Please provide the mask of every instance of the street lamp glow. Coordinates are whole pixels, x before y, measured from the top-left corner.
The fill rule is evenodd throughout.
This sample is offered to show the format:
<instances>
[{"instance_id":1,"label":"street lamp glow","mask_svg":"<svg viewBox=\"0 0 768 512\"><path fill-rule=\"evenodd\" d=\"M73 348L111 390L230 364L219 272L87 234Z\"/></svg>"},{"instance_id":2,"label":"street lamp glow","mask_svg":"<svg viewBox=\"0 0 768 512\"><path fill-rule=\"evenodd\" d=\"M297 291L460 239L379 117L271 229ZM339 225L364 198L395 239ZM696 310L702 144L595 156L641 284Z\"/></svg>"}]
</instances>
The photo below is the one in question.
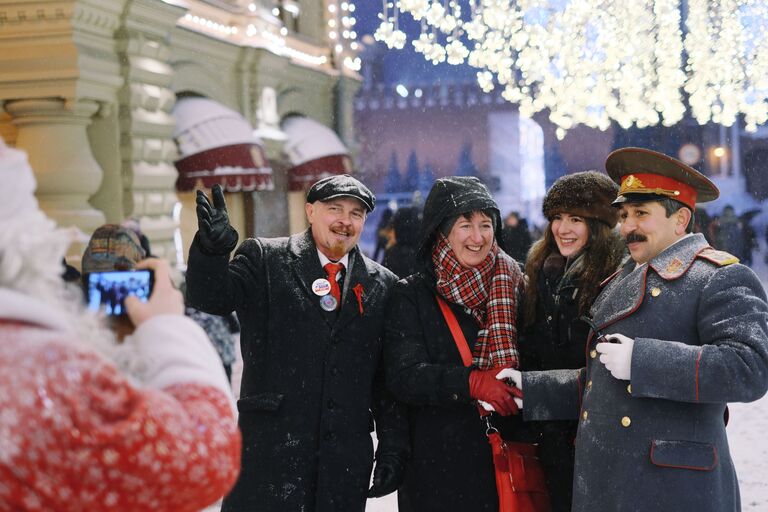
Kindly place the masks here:
<instances>
[{"instance_id":1,"label":"street lamp glow","mask_svg":"<svg viewBox=\"0 0 768 512\"><path fill-rule=\"evenodd\" d=\"M723 158L721 157L725 156L726 152L725 148L719 146L714 148L713 152L714 156L718 158Z\"/></svg>"}]
</instances>

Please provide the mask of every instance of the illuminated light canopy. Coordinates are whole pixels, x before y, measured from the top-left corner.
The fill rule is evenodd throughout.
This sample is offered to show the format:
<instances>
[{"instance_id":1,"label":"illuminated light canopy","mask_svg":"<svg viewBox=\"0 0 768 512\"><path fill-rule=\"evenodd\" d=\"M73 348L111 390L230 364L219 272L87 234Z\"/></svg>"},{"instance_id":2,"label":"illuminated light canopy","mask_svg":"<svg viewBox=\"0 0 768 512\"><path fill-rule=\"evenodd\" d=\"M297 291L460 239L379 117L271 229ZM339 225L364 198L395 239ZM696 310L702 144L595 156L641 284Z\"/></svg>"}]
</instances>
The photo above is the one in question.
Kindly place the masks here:
<instances>
[{"instance_id":1,"label":"illuminated light canopy","mask_svg":"<svg viewBox=\"0 0 768 512\"><path fill-rule=\"evenodd\" d=\"M357 73L361 68L361 61L356 55L359 45L357 41L357 32L352 29L357 21L353 14L355 10L355 4L349 1L326 0L327 8L326 16L328 28L328 37L333 45L334 56L334 60L340 63L346 68Z\"/></svg>"},{"instance_id":2,"label":"illuminated light canopy","mask_svg":"<svg viewBox=\"0 0 768 512\"><path fill-rule=\"evenodd\" d=\"M614 121L624 128L676 124L685 115L684 92L693 117L700 123L715 122L729 127L743 115L747 130L752 131L768 120L768 2L755 0L686 0L685 35L681 30L681 0L457 0L383 0L381 23L373 37L392 48L403 49L408 36L398 27L401 14L407 14L422 25L421 34L411 43L430 63L468 64L478 69L477 82L486 93L500 87L505 100L518 104L521 114L528 116L547 109L561 139L570 128L580 124L604 130Z\"/></svg>"}]
</instances>

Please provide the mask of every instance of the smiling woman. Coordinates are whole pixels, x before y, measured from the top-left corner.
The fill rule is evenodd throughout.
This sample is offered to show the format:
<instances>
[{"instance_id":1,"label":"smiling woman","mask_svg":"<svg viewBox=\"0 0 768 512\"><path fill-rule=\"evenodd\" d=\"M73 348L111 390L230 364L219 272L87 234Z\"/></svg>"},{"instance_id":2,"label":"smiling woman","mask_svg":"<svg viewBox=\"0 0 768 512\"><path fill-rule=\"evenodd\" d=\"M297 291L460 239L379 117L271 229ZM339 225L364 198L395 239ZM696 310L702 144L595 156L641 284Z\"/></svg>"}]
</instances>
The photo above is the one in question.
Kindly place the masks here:
<instances>
[{"instance_id":1,"label":"smiling woman","mask_svg":"<svg viewBox=\"0 0 768 512\"><path fill-rule=\"evenodd\" d=\"M398 399L408 405L411 437L411 454L403 483L397 492L400 512L431 510L499 511L493 459L484 424L479 417L478 400L493 406L493 423L508 440L520 440L520 422L513 388L496 377L504 367L517 367L517 304L522 291L523 277L517 263L499 248L496 238L500 230L500 212L486 187L475 177L449 177L436 180L425 203L418 254L422 270L397 283L388 304L386 321L385 360L388 387ZM464 339L468 362L466 367L447 319L449 314Z\"/></svg>"},{"instance_id":2,"label":"smiling woman","mask_svg":"<svg viewBox=\"0 0 768 512\"><path fill-rule=\"evenodd\" d=\"M619 266L624 246L614 229L618 216L617 208L610 206L619 189L608 176L592 170L564 176L555 182L544 199L543 212L549 223L542 239L536 242L529 253L526 265L528 280L525 299L525 328L520 342L521 362L524 370L569 369L583 367L584 347L589 331L588 325L579 319L587 313L599 290L599 283ZM536 422L541 459L545 470L553 512L570 511L574 460L573 443L576 431L576 422Z\"/></svg>"},{"instance_id":3,"label":"smiling woman","mask_svg":"<svg viewBox=\"0 0 768 512\"><path fill-rule=\"evenodd\" d=\"M449 219L445 222L454 222L447 234L447 241L462 267L471 268L480 265L490 252L494 239L494 214L491 210L466 212L457 218Z\"/></svg>"}]
</instances>

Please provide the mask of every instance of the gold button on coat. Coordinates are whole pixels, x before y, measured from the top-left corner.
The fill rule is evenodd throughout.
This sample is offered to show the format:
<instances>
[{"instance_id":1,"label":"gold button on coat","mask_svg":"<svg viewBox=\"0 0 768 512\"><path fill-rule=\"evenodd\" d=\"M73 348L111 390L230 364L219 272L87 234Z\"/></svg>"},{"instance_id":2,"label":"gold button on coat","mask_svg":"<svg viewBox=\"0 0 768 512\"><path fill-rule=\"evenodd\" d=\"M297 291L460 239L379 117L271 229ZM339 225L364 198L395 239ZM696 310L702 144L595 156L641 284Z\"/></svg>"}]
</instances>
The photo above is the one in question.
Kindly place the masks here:
<instances>
[{"instance_id":1,"label":"gold button on coat","mask_svg":"<svg viewBox=\"0 0 768 512\"><path fill-rule=\"evenodd\" d=\"M653 287L651 291L651 295L654 297L658 297L661 293L661 289L657 287Z\"/></svg>"},{"instance_id":2,"label":"gold button on coat","mask_svg":"<svg viewBox=\"0 0 768 512\"><path fill-rule=\"evenodd\" d=\"M593 350L590 351L590 357L592 358L596 358L597 354L597 351L593 349Z\"/></svg>"},{"instance_id":3,"label":"gold button on coat","mask_svg":"<svg viewBox=\"0 0 768 512\"><path fill-rule=\"evenodd\" d=\"M582 414L582 417L585 421L588 417L588 413L585 409Z\"/></svg>"},{"instance_id":4,"label":"gold button on coat","mask_svg":"<svg viewBox=\"0 0 768 512\"><path fill-rule=\"evenodd\" d=\"M586 385L587 389L590 389L592 386L592 382L593 381L589 380Z\"/></svg>"},{"instance_id":5,"label":"gold button on coat","mask_svg":"<svg viewBox=\"0 0 768 512\"><path fill-rule=\"evenodd\" d=\"M631 395L632 390L631 385L630 383L627 387L628 394L629 392Z\"/></svg>"},{"instance_id":6,"label":"gold button on coat","mask_svg":"<svg viewBox=\"0 0 768 512\"><path fill-rule=\"evenodd\" d=\"M627 416L624 416L621 420L621 422L622 426L627 427L629 427L631 423L631 419Z\"/></svg>"}]
</instances>

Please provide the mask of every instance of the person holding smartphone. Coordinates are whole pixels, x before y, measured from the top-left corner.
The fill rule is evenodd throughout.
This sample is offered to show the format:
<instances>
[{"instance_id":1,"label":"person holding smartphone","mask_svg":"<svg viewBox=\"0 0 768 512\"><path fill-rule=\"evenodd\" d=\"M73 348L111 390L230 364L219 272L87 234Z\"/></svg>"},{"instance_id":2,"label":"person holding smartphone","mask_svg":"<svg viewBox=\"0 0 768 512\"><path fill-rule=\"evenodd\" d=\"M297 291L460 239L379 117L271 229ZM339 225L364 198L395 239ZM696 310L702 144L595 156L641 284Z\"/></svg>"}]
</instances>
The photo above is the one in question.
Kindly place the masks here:
<instances>
[{"instance_id":1,"label":"person holding smartphone","mask_svg":"<svg viewBox=\"0 0 768 512\"><path fill-rule=\"evenodd\" d=\"M244 241L229 261L239 236L229 222L223 191L217 184L212 188L212 203L201 190L197 197L198 231L190 249L186 283L188 304L207 313L225 315L235 310L242 326L241 343L244 364L238 405L240 427L244 438L242 474L231 494L225 498L222 511L275 512L310 510L317 512L363 512L367 498L391 493L399 486L407 452L407 425L400 409L385 393L381 363L384 306L397 276L363 255L357 245L368 214L374 208L375 198L366 186L350 175L335 175L316 182L307 193L305 209L310 228L286 238L252 238ZM374 420L378 439L372 489L368 489L374 458L371 435Z\"/></svg>"},{"instance_id":2,"label":"person holding smartphone","mask_svg":"<svg viewBox=\"0 0 768 512\"><path fill-rule=\"evenodd\" d=\"M233 485L239 470L241 438L236 426L234 406L218 358L201 328L183 315L183 300L170 281L168 264L158 259L136 262L136 270L149 270L155 275L155 286L146 304L134 296L125 298L126 318L135 329L120 345L98 316L84 307L80 289L61 280L62 259L74 233L57 227L38 208L34 195L35 181L24 152L6 147L0 138L0 176L4 177L5 198L0 204L0 504L0 508L17 511L95 512L141 510L196 512L218 500Z\"/></svg>"}]
</instances>

